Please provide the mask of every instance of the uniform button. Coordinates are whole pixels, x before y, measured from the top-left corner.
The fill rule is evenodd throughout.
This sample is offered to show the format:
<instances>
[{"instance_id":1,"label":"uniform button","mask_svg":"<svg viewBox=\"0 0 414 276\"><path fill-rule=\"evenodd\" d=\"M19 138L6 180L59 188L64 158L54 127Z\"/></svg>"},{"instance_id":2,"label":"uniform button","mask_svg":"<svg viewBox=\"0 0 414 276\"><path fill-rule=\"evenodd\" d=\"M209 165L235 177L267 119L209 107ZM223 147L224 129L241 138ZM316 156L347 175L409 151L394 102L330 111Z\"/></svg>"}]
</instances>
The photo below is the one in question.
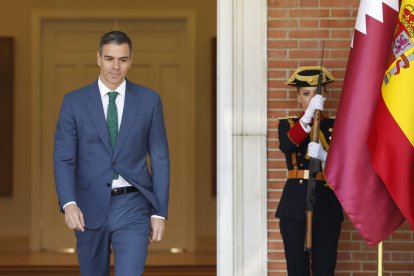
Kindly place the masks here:
<instances>
[{"instance_id":1,"label":"uniform button","mask_svg":"<svg viewBox=\"0 0 414 276\"><path fill-rule=\"evenodd\" d=\"M112 165L115 165L115 161L112 161Z\"/></svg>"},{"instance_id":2,"label":"uniform button","mask_svg":"<svg viewBox=\"0 0 414 276\"><path fill-rule=\"evenodd\" d=\"M301 163L301 164L298 165L301 167L305 166Z\"/></svg>"},{"instance_id":3,"label":"uniform button","mask_svg":"<svg viewBox=\"0 0 414 276\"><path fill-rule=\"evenodd\" d=\"M299 181L299 184L303 184L303 180L301 178Z\"/></svg>"},{"instance_id":4,"label":"uniform button","mask_svg":"<svg viewBox=\"0 0 414 276\"><path fill-rule=\"evenodd\" d=\"M296 155L301 156L301 153L300 152Z\"/></svg>"},{"instance_id":5,"label":"uniform button","mask_svg":"<svg viewBox=\"0 0 414 276\"><path fill-rule=\"evenodd\" d=\"M106 184L108 188L109 187L112 185L109 183Z\"/></svg>"}]
</instances>

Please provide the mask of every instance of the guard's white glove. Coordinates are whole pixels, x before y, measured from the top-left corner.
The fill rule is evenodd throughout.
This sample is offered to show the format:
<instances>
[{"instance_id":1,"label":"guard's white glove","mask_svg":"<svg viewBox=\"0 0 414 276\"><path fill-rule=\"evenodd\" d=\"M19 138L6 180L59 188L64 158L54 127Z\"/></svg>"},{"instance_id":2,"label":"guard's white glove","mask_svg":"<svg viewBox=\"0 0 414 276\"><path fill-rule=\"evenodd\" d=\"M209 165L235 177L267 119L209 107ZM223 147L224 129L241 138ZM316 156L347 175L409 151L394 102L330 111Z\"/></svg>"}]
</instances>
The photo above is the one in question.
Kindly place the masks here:
<instances>
[{"instance_id":1,"label":"guard's white glove","mask_svg":"<svg viewBox=\"0 0 414 276\"><path fill-rule=\"evenodd\" d=\"M325 98L321 95L317 94L310 100L309 105L306 110L304 114L301 118L301 122L306 126L310 124L314 116L315 110L319 110L322 111L324 106Z\"/></svg>"},{"instance_id":2,"label":"guard's white glove","mask_svg":"<svg viewBox=\"0 0 414 276\"><path fill-rule=\"evenodd\" d=\"M325 168L325 164L327 157L327 152L325 151L320 143L310 142L308 145L308 156L314 158L318 159L321 161L323 170Z\"/></svg>"}]
</instances>

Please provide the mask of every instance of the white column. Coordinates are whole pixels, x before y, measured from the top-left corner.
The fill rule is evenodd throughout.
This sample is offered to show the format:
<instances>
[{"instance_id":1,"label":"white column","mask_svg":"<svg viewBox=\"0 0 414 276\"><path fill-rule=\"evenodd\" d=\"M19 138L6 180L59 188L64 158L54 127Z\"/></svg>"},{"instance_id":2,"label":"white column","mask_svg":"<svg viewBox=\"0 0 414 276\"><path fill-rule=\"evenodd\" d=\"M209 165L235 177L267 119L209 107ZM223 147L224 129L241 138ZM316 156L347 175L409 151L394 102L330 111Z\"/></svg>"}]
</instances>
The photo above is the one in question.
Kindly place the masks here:
<instances>
[{"instance_id":1,"label":"white column","mask_svg":"<svg viewBox=\"0 0 414 276\"><path fill-rule=\"evenodd\" d=\"M217 271L219 276L235 276L267 275L267 150L266 146L267 116L267 0L218 0L218 119L218 215Z\"/></svg>"}]
</instances>

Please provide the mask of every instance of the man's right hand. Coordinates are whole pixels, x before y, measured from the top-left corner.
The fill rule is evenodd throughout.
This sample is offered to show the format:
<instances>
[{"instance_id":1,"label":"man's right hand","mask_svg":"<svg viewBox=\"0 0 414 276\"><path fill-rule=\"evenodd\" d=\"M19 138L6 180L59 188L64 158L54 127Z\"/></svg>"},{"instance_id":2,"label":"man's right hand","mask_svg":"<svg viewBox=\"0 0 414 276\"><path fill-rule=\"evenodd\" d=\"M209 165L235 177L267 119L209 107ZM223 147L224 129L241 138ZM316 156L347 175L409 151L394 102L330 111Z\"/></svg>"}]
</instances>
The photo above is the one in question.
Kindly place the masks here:
<instances>
[{"instance_id":1,"label":"man's right hand","mask_svg":"<svg viewBox=\"0 0 414 276\"><path fill-rule=\"evenodd\" d=\"M76 204L70 204L66 206L65 206L64 210L65 214L65 221L68 227L73 230L77 230L83 232L84 232L84 227L85 227L83 214Z\"/></svg>"}]
</instances>

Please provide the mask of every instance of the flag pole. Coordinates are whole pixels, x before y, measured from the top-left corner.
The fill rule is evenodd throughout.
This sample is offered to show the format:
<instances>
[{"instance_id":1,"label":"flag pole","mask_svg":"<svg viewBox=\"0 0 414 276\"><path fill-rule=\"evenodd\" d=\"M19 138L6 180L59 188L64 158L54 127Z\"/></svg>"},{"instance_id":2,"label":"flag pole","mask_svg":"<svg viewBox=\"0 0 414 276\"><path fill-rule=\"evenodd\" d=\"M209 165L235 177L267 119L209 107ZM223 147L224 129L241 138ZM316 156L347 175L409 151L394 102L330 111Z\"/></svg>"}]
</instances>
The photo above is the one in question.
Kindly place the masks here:
<instances>
[{"instance_id":1,"label":"flag pole","mask_svg":"<svg viewBox=\"0 0 414 276\"><path fill-rule=\"evenodd\" d=\"M378 245L378 276L382 276L383 274L383 242L381 241Z\"/></svg>"}]
</instances>

